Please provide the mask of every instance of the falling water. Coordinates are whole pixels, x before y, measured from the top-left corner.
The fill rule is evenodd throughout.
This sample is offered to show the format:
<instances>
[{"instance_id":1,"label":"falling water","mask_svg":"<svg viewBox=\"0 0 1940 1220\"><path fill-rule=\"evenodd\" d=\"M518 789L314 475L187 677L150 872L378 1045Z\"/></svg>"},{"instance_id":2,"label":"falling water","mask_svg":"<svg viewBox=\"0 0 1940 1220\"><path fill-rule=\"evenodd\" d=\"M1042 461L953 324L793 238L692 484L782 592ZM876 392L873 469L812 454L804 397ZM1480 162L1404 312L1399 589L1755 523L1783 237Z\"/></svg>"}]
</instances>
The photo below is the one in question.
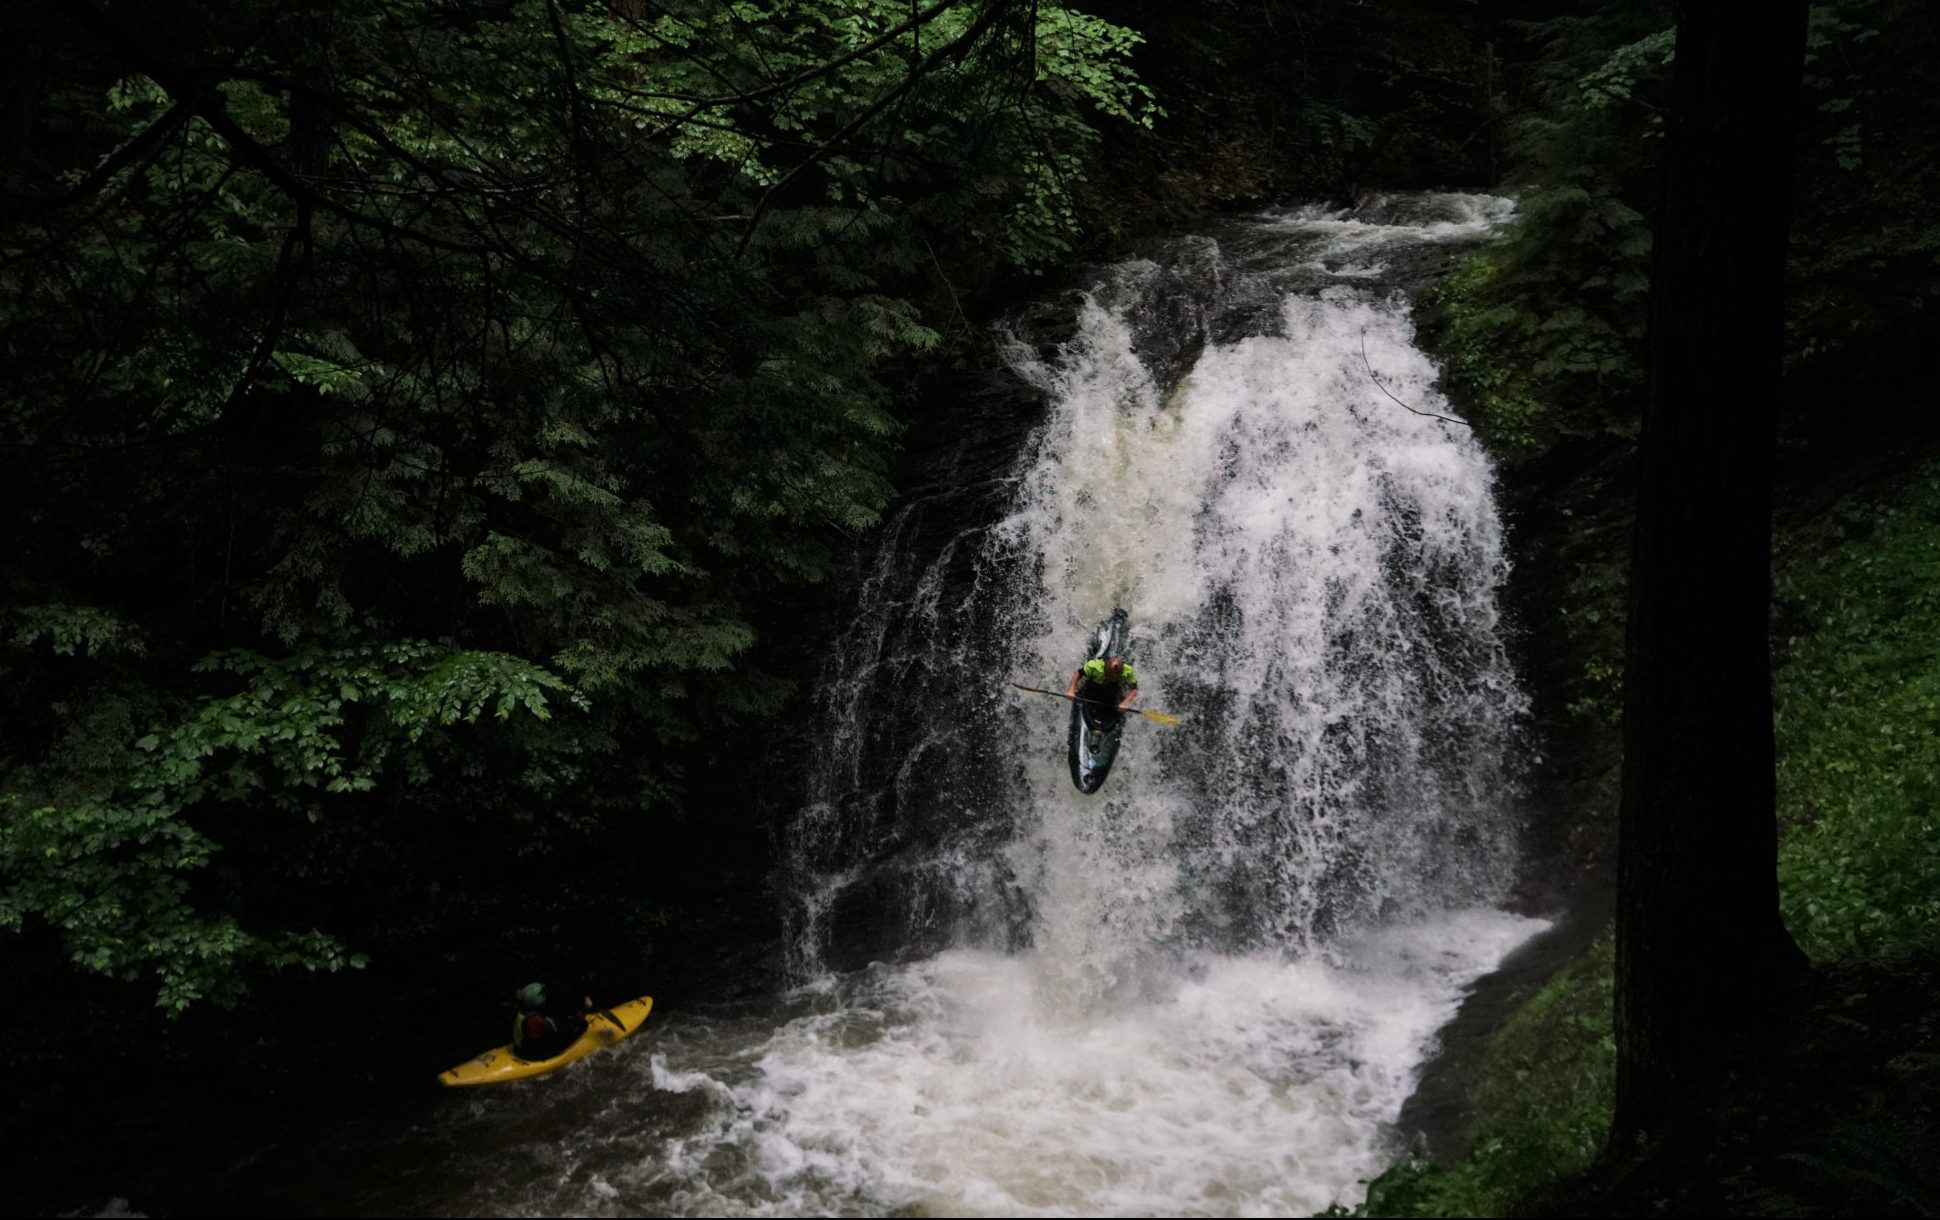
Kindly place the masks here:
<instances>
[{"instance_id":1,"label":"falling water","mask_svg":"<svg viewBox=\"0 0 1940 1220\"><path fill-rule=\"evenodd\" d=\"M612 1053L620 1062L554 1082L539 1113L477 1098L450 1138L519 1143L443 1209L732 1214L1301 1214L1356 1199L1406 1136L1393 1127L1434 1040L1470 985L1542 925L1499 909L1514 867L1517 723L1525 704L1504 652L1496 596L1506 568L1488 458L1434 387L1438 370L1416 346L1408 295L1458 243L1476 240L1509 213L1507 200L1459 195L1381 199L1350 213L1313 208L1257 218L1107 270L1081 297L1040 304L1006 332L1004 384L891 517L830 660L805 802L787 828L790 965L800 985L774 1003L664 1021L656 1038ZM1117 605L1129 610L1143 706L1182 717L1174 728L1135 718L1104 791L1081 796L1065 772L1065 703L1012 690L1009 680L1061 690L1092 627ZM1022 396L1036 427L1016 435L1001 404Z\"/></svg>"}]
</instances>

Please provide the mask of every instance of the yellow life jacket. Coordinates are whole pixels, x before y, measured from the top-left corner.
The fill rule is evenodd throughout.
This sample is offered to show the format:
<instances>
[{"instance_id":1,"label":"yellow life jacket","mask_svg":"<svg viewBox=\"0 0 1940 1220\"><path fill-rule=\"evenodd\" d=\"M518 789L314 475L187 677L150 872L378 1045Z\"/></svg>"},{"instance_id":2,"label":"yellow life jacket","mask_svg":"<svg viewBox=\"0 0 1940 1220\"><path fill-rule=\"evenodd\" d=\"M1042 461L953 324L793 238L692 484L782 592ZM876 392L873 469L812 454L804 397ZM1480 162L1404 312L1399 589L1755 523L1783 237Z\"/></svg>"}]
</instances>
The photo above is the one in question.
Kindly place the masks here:
<instances>
[{"instance_id":1,"label":"yellow life jacket","mask_svg":"<svg viewBox=\"0 0 1940 1220\"><path fill-rule=\"evenodd\" d=\"M1085 678L1098 684L1111 684L1106 669L1106 661L1102 658L1092 658L1083 664L1081 671ZM1129 663L1124 665L1120 685L1127 687L1136 687L1139 683L1134 669Z\"/></svg>"}]
</instances>

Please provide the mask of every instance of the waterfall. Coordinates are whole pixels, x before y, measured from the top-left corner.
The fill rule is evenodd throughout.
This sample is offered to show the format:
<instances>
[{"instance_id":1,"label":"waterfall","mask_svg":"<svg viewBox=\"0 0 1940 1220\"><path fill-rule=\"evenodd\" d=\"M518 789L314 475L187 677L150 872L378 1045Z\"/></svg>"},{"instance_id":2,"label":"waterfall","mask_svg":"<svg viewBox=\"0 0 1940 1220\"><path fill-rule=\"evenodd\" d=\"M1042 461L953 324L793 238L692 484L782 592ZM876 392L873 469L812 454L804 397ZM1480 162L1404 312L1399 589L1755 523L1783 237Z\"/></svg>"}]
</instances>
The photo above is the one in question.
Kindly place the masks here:
<instances>
[{"instance_id":1,"label":"waterfall","mask_svg":"<svg viewBox=\"0 0 1940 1220\"><path fill-rule=\"evenodd\" d=\"M997 382L968 397L954 436L888 518L820 687L820 740L802 772L807 797L784 831L792 991L769 1006L666 1025L651 1049L633 1052L631 1090L574 1111L601 1139L476 1189L466 1207L722 1214L1303 1214L1357 1198L1406 1136L1392 1128L1440 1029L1471 984L1543 925L1501 910L1515 864L1518 725L1526 705L1505 652L1496 595L1507 570L1488 457L1434 386L1438 370L1415 343L1409 293L1459 245L1484 236L1512 207L1495 197L1431 194L1255 216L1103 271L1083 293L1040 303L1006 328ZM1118 605L1129 611L1140 704L1181 717L1176 727L1132 717L1111 778L1096 796L1075 791L1064 763L1068 705L1008 684L1063 688L1092 628Z\"/></svg>"},{"instance_id":2,"label":"waterfall","mask_svg":"<svg viewBox=\"0 0 1940 1220\"><path fill-rule=\"evenodd\" d=\"M1055 960L1113 974L1114 961L1185 949L1323 951L1335 928L1496 898L1512 868L1513 728L1525 705L1503 652L1495 593L1506 569L1486 456L1433 388L1436 368L1414 345L1407 298L1372 257L1474 237L1505 212L1502 200L1458 195L1406 201L1429 217L1407 225L1307 209L1243 229L1234 255L1206 238L1110 270L1078 305L1075 333L1046 352L1013 337L1009 364L1049 408L1008 478L1000 515L979 521L941 487L911 498L892 521L823 688L831 735L812 768L814 801L792 828L795 969L807 978L824 962L833 908L862 905L851 930L875 951L1034 945ZM1185 714L1173 731L1133 721L1119 774L1097 798L1072 792L1062 764L1064 705L1006 695L1005 677L1061 689L1092 626L1120 604L1131 610L1144 705ZM940 511L952 524L929 551L910 545L912 521Z\"/></svg>"}]
</instances>

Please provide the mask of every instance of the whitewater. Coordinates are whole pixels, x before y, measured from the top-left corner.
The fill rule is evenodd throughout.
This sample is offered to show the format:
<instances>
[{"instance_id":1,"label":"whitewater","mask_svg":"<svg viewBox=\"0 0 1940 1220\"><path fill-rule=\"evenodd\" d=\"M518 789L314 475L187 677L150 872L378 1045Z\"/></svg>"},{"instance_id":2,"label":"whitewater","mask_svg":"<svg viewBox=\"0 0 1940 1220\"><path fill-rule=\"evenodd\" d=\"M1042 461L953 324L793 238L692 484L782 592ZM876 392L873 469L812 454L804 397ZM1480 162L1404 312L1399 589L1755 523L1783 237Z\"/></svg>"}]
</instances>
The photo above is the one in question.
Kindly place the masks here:
<instances>
[{"instance_id":1,"label":"whitewater","mask_svg":"<svg viewBox=\"0 0 1940 1220\"><path fill-rule=\"evenodd\" d=\"M829 651L814 742L782 840L788 989L776 996L689 1008L666 996L644 1036L548 1081L454 1100L412 1139L450 1161L431 1178L364 1197L359 1206L433 1212L760 1215L1288 1215L1352 1203L1413 1138L1396 1123L1444 1027L1475 982L1546 925L1506 907L1517 864L1520 728L1527 706L1508 656L1498 596L1508 567L1489 458L1436 386L1438 369L1416 343L1411 296L1449 254L1507 220L1513 204L1492 196L1428 194L1263 214L1128 260L1005 324L995 378L1032 403L1033 426L983 465L946 463L897 507L859 573L853 610ZM1010 690L1010 680L1062 690L1092 628L1118 605L1129 610L1143 706L1182 717L1176 728L1135 719L1104 791L1081 796L1065 770L1067 704Z\"/></svg>"}]
</instances>

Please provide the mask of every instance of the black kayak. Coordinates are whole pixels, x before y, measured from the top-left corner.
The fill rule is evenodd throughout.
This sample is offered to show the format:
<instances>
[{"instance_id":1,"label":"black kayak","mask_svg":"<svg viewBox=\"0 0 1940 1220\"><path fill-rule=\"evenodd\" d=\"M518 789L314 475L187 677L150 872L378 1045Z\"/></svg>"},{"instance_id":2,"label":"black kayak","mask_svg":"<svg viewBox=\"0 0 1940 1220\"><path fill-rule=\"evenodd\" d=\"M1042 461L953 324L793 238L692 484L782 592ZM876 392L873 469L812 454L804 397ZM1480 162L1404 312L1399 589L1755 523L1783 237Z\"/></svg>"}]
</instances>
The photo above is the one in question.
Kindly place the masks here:
<instances>
[{"instance_id":1,"label":"black kayak","mask_svg":"<svg viewBox=\"0 0 1940 1220\"><path fill-rule=\"evenodd\" d=\"M1084 794L1095 793L1104 783L1117 754L1126 716L1113 705L1089 701L1073 701L1069 738L1069 764L1074 785ZM1129 633L1127 612L1116 608L1109 619L1097 628L1086 659L1124 657Z\"/></svg>"}]
</instances>

